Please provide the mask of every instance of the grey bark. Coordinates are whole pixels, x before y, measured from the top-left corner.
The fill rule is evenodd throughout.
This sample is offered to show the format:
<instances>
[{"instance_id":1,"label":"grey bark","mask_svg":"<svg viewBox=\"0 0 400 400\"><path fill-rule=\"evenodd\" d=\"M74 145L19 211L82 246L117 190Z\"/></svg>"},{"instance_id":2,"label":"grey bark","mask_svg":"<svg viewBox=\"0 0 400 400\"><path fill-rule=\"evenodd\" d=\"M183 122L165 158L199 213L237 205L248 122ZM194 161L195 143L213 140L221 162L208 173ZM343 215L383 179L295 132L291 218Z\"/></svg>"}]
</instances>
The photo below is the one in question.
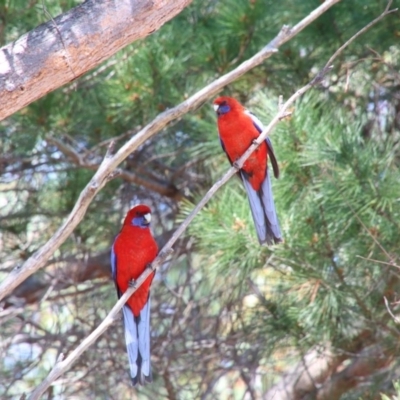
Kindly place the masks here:
<instances>
[{"instance_id":1,"label":"grey bark","mask_svg":"<svg viewBox=\"0 0 400 400\"><path fill-rule=\"evenodd\" d=\"M4 119L27 105L59 87L77 78L114 54L125 46L152 33L177 14L191 2L191 0L87 0L82 4L41 25L0 49L0 120Z\"/></svg>"}]
</instances>

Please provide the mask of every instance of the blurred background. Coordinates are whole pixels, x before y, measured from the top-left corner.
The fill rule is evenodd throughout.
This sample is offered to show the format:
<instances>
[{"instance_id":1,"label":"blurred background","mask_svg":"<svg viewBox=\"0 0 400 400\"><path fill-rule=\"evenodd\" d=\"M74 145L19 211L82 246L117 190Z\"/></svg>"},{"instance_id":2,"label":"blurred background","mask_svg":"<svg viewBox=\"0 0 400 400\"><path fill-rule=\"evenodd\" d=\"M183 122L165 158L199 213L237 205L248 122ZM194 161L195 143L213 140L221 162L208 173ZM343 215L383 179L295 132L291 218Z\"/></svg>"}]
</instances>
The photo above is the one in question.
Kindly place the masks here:
<instances>
[{"instance_id":1,"label":"blurred background","mask_svg":"<svg viewBox=\"0 0 400 400\"><path fill-rule=\"evenodd\" d=\"M294 107L292 116L279 124L271 137L281 170L280 180L273 180L274 195L285 242L272 248L259 247L244 189L236 177L223 186L175 246L172 259L157 272L152 291L152 344L153 384L134 389L130 385L121 317L47 392L45 399L369 399L394 398L396 382L400 375L398 322L400 229L400 18L398 12L383 19L342 53L324 83L306 94ZM159 113L179 103L221 75L227 73L267 44L284 24L293 25L322 3L317 0L196 0L187 9L148 38L131 44L91 72L37 101L0 123L0 280L45 243L65 219L101 161L111 140L115 140L117 149ZM108 183L94 200L80 225L40 271L29 278L2 302L0 314L0 399L17 399L41 383L61 353L68 354L101 322L118 298L110 274L109 250L129 207L141 201L153 209L152 229L161 247L200 198L230 165L221 151L211 99L199 109L177 121L141 146L120 166L124 174ZM383 11L386 0L355 0L338 3L261 65L225 89L222 93L238 98L266 124L276 112L280 94L285 99L310 80L340 45ZM75 1L4 0L0 4L0 46L5 45L40 24L80 3Z\"/></svg>"}]
</instances>

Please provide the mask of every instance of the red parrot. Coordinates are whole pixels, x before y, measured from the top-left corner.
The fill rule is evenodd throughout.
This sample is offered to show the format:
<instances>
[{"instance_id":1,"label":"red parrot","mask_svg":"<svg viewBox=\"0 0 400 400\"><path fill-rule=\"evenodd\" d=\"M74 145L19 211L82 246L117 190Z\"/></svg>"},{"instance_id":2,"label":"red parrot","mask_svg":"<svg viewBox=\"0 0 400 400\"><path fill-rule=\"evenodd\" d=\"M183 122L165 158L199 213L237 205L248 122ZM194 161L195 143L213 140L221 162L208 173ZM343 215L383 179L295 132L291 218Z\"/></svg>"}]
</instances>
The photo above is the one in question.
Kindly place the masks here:
<instances>
[{"instance_id":1,"label":"red parrot","mask_svg":"<svg viewBox=\"0 0 400 400\"><path fill-rule=\"evenodd\" d=\"M158 252L158 247L150 231L151 211L147 205L137 205L127 213L121 230L114 242L111 253L112 273L119 297L128 289L130 282L135 281L156 257ZM154 276L153 272L133 294L128 300L123 309L125 337L132 381L133 385L152 381L152 375L150 361L150 287Z\"/></svg>"},{"instance_id":2,"label":"red parrot","mask_svg":"<svg viewBox=\"0 0 400 400\"><path fill-rule=\"evenodd\" d=\"M279 168L270 139L268 138L254 151L246 161L240 171L240 176L247 192L251 210L260 244L272 244L281 242L282 238L273 198L270 176L267 164L269 155L275 177L279 178ZM263 130L263 126L261 122L234 98L224 96L216 99L213 104L216 112L219 135L222 147L232 164L241 157Z\"/></svg>"}]
</instances>

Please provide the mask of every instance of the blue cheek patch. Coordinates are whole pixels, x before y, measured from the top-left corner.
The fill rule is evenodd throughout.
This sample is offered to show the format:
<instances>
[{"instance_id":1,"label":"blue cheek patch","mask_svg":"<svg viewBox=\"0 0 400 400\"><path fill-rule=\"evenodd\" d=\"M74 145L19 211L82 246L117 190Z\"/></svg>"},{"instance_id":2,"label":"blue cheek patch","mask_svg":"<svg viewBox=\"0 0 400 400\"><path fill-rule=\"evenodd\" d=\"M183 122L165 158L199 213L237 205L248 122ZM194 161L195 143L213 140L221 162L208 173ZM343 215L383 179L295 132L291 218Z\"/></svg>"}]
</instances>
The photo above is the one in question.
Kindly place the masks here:
<instances>
[{"instance_id":1,"label":"blue cheek patch","mask_svg":"<svg viewBox=\"0 0 400 400\"><path fill-rule=\"evenodd\" d=\"M230 106L228 105L221 105L218 109L218 115L223 115L229 112L230 110Z\"/></svg>"},{"instance_id":2,"label":"blue cheek patch","mask_svg":"<svg viewBox=\"0 0 400 400\"><path fill-rule=\"evenodd\" d=\"M142 217L134 217L132 220L131 224L134 226L140 226L138 227L142 226Z\"/></svg>"},{"instance_id":3,"label":"blue cheek patch","mask_svg":"<svg viewBox=\"0 0 400 400\"><path fill-rule=\"evenodd\" d=\"M132 220L131 225L136 226L141 228L145 228L149 227L149 224L145 222L144 217L142 216L138 217L134 217Z\"/></svg>"}]
</instances>

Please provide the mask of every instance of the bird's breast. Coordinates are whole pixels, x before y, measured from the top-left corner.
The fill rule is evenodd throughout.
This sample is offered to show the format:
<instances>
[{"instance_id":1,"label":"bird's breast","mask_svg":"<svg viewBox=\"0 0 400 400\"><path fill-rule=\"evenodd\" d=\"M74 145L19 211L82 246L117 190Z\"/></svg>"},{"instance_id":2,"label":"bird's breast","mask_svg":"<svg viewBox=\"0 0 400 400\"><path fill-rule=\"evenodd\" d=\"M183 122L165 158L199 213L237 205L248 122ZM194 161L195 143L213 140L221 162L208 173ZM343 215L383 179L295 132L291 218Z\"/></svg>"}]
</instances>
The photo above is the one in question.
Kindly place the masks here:
<instances>
[{"instance_id":1,"label":"bird's breast","mask_svg":"<svg viewBox=\"0 0 400 400\"><path fill-rule=\"evenodd\" d=\"M244 153L252 143L252 141L258 137L259 133L253 124L251 119L247 115L234 117L228 114L219 117L218 122L219 135L224 145L225 149L231 161L234 161L244 154Z\"/></svg>"},{"instance_id":2,"label":"bird's breast","mask_svg":"<svg viewBox=\"0 0 400 400\"><path fill-rule=\"evenodd\" d=\"M137 279L147 266L147 265L153 261L157 254L157 245L151 234L149 229L143 230L145 229L130 227L125 227L120 233L115 242L114 246L114 250L117 260L117 280L125 286L129 280Z\"/></svg>"}]
</instances>

